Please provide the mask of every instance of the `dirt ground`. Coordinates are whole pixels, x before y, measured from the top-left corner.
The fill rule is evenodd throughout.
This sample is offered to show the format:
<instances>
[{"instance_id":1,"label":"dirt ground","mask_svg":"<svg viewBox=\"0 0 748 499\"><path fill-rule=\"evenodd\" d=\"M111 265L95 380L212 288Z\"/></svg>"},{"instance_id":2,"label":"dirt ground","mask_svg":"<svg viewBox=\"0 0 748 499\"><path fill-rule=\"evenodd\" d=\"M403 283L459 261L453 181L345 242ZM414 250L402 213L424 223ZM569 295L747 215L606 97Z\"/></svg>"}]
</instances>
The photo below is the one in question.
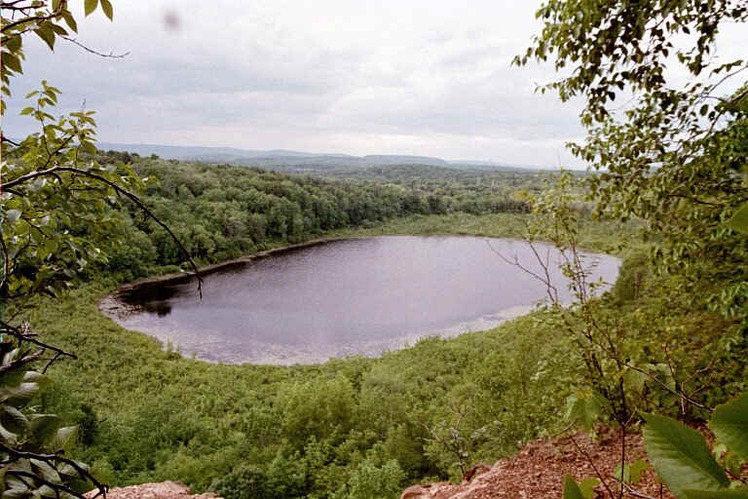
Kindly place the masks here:
<instances>
[{"instance_id":1,"label":"dirt ground","mask_svg":"<svg viewBox=\"0 0 748 499\"><path fill-rule=\"evenodd\" d=\"M602 498L618 497L620 485L613 477L621 458L621 434L610 430L604 430L593 441L588 434L581 432L552 440L541 440L529 444L516 456L500 460L491 467L478 467L473 478L458 485L443 483L412 486L402 493L401 499L506 499L529 498L562 498L564 477L569 473L578 482L584 479L603 477L612 491L608 491L601 485L596 488L597 497ZM630 490L624 490L624 497L675 499L658 481L651 469L643 472L641 481ZM646 457L641 434L626 434L626 461L630 463Z\"/></svg>"}]
</instances>

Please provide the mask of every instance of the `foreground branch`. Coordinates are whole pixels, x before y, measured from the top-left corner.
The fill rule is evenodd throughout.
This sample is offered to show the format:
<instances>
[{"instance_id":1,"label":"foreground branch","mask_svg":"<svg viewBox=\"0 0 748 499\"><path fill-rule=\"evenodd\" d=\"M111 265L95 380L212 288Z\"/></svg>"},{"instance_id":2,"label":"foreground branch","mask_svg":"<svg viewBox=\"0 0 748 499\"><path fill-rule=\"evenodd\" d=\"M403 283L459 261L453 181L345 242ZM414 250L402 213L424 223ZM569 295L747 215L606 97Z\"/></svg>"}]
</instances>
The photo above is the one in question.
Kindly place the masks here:
<instances>
[{"instance_id":1,"label":"foreground branch","mask_svg":"<svg viewBox=\"0 0 748 499\"><path fill-rule=\"evenodd\" d=\"M21 451L11 448L0 442L0 451L7 453L10 460L2 462L3 466L21 459L38 460L51 465L60 464L66 464L75 470L79 477L92 483L98 490L92 499L102 496L105 497L108 490L108 486L98 481L93 475L74 460L61 456L62 452L55 454L46 454ZM17 470L7 470L5 475L11 475L24 476L41 482L59 492L65 492L81 499L83 499L84 495L71 489L63 484L57 484L46 480L34 474L28 472Z\"/></svg>"},{"instance_id":2,"label":"foreground branch","mask_svg":"<svg viewBox=\"0 0 748 499\"><path fill-rule=\"evenodd\" d=\"M165 230L177 245L187 261L190 265L198 282L198 293L202 300L202 278L199 270L191 255L169 227L154 214L140 199L137 195L123 188L116 183L102 176L87 170L77 168L58 165L47 169L30 172L5 184L6 189L23 184L37 178L47 176L56 176L62 172L67 172L76 175L82 175L102 183L114 189L118 194L126 197L132 202L159 226Z\"/></svg>"}]
</instances>

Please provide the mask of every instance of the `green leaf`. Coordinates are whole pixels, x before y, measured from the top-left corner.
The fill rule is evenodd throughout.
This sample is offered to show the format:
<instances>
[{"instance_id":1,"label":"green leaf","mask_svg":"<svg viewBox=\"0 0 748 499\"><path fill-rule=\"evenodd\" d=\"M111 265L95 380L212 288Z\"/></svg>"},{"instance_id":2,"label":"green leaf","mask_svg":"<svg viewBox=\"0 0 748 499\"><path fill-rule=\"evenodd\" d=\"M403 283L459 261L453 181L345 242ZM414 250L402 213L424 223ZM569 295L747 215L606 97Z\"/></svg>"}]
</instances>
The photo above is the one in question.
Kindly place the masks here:
<instances>
[{"instance_id":1,"label":"green leaf","mask_svg":"<svg viewBox=\"0 0 748 499\"><path fill-rule=\"evenodd\" d=\"M582 494L585 499L593 499L598 496L594 489L601 483L597 478L593 478L588 478L581 481L578 486Z\"/></svg>"},{"instance_id":2,"label":"green leaf","mask_svg":"<svg viewBox=\"0 0 748 499\"><path fill-rule=\"evenodd\" d=\"M1 443L7 446L13 447L17 445L17 439L18 435L15 433L10 431L1 424L0 425L0 443Z\"/></svg>"},{"instance_id":3,"label":"green leaf","mask_svg":"<svg viewBox=\"0 0 748 499\"><path fill-rule=\"evenodd\" d=\"M566 410L565 419L580 423L586 428L592 428L603 412L604 401L596 395L588 392L578 392L567 397L566 404Z\"/></svg>"},{"instance_id":4,"label":"green leaf","mask_svg":"<svg viewBox=\"0 0 748 499\"><path fill-rule=\"evenodd\" d=\"M563 494L563 499L585 499L585 498L577 483L575 481L570 475L566 475L565 480Z\"/></svg>"},{"instance_id":5,"label":"green leaf","mask_svg":"<svg viewBox=\"0 0 748 499\"><path fill-rule=\"evenodd\" d=\"M52 23L51 26L52 30L58 35L64 36L68 34L67 30L62 26L57 24Z\"/></svg>"},{"instance_id":6,"label":"green leaf","mask_svg":"<svg viewBox=\"0 0 748 499\"><path fill-rule=\"evenodd\" d=\"M682 491L682 495L678 496L682 499L748 499L748 488L744 487L735 489L714 491L703 490L686 489Z\"/></svg>"},{"instance_id":7,"label":"green leaf","mask_svg":"<svg viewBox=\"0 0 748 499\"><path fill-rule=\"evenodd\" d=\"M84 7L84 11L86 16L87 16L94 12L98 5L98 0L85 0Z\"/></svg>"},{"instance_id":8,"label":"green leaf","mask_svg":"<svg viewBox=\"0 0 748 499\"><path fill-rule=\"evenodd\" d=\"M30 462L34 470L46 480L53 483L58 484L62 483L61 477L55 468L50 464L40 460L35 459L31 459Z\"/></svg>"},{"instance_id":9,"label":"green leaf","mask_svg":"<svg viewBox=\"0 0 748 499\"><path fill-rule=\"evenodd\" d=\"M74 17L67 11L62 14L63 19L71 30L77 33L78 29L77 26L77 22L76 22Z\"/></svg>"},{"instance_id":10,"label":"green leaf","mask_svg":"<svg viewBox=\"0 0 748 499\"><path fill-rule=\"evenodd\" d=\"M649 468L649 463L640 459L631 464L627 463L623 464L622 468L620 463L615 469L614 474L615 477L627 484L635 484L639 482L643 471Z\"/></svg>"},{"instance_id":11,"label":"green leaf","mask_svg":"<svg viewBox=\"0 0 748 499\"><path fill-rule=\"evenodd\" d=\"M74 444L77 437L77 426L67 426L58 429L50 444L51 450L56 451L62 449L66 449L66 450Z\"/></svg>"},{"instance_id":12,"label":"green leaf","mask_svg":"<svg viewBox=\"0 0 748 499\"><path fill-rule=\"evenodd\" d=\"M15 53L19 52L22 47L22 39L21 35L9 35L4 39L3 44L4 48L11 53ZM3 59L7 56L7 52L2 55Z\"/></svg>"},{"instance_id":13,"label":"green leaf","mask_svg":"<svg viewBox=\"0 0 748 499\"><path fill-rule=\"evenodd\" d=\"M681 496L682 489L701 489L714 490L729 486L730 482L725 473L712 456L703 438L698 432L671 418L650 414L645 414L646 426L643 431L648 455L656 471L669 488L676 496Z\"/></svg>"},{"instance_id":14,"label":"green leaf","mask_svg":"<svg viewBox=\"0 0 748 499\"><path fill-rule=\"evenodd\" d=\"M61 423L60 418L54 415L48 414L43 414L41 415L35 415L31 420L31 430L36 444L41 447L53 447L57 436L57 433ZM59 449L50 449L55 451Z\"/></svg>"},{"instance_id":15,"label":"green leaf","mask_svg":"<svg viewBox=\"0 0 748 499\"><path fill-rule=\"evenodd\" d=\"M745 203L736 211L728 222L728 226L732 229L736 231L741 232L748 233L748 203Z\"/></svg>"},{"instance_id":16,"label":"green leaf","mask_svg":"<svg viewBox=\"0 0 748 499\"><path fill-rule=\"evenodd\" d=\"M614 476L616 479L628 484L631 483L630 468L627 463L623 463L623 467L620 462L616 467L614 471Z\"/></svg>"},{"instance_id":17,"label":"green leaf","mask_svg":"<svg viewBox=\"0 0 748 499\"><path fill-rule=\"evenodd\" d=\"M39 385L36 383L20 383L17 387L11 388L4 388L0 390L0 400L4 400L12 404L22 404L33 398L39 392Z\"/></svg>"},{"instance_id":18,"label":"green leaf","mask_svg":"<svg viewBox=\"0 0 748 499\"><path fill-rule=\"evenodd\" d=\"M20 411L16 408L6 404L0 404L0 424L13 433L19 433L24 431L28 428L29 424L28 418Z\"/></svg>"},{"instance_id":19,"label":"green leaf","mask_svg":"<svg viewBox=\"0 0 748 499\"><path fill-rule=\"evenodd\" d=\"M716 408L709 426L717 438L731 450L743 459L748 459L748 393L740 397L721 405Z\"/></svg>"},{"instance_id":20,"label":"green leaf","mask_svg":"<svg viewBox=\"0 0 748 499\"><path fill-rule=\"evenodd\" d=\"M22 73L22 69L19 58L15 55L7 52L2 54L2 62L4 66L13 71L17 73Z\"/></svg>"},{"instance_id":21,"label":"green leaf","mask_svg":"<svg viewBox=\"0 0 748 499\"><path fill-rule=\"evenodd\" d=\"M28 497L29 495L29 487L23 482L19 479L15 477L7 477L5 485L5 489L2 494L2 499L12 499Z\"/></svg>"},{"instance_id":22,"label":"green leaf","mask_svg":"<svg viewBox=\"0 0 748 499\"><path fill-rule=\"evenodd\" d=\"M48 46L50 50L54 50L55 38L55 33L53 30L50 22L43 22L38 28L34 30L34 33L40 37Z\"/></svg>"},{"instance_id":23,"label":"green leaf","mask_svg":"<svg viewBox=\"0 0 748 499\"><path fill-rule=\"evenodd\" d=\"M35 491L35 495L37 494L43 498L56 499L71 499L73 498L66 497L62 494L58 494L56 490L49 486L45 484L40 487Z\"/></svg>"},{"instance_id":24,"label":"green leaf","mask_svg":"<svg viewBox=\"0 0 748 499\"><path fill-rule=\"evenodd\" d=\"M110 0L100 0L101 7L104 13L110 21L113 20L113 9Z\"/></svg>"},{"instance_id":25,"label":"green leaf","mask_svg":"<svg viewBox=\"0 0 748 499\"><path fill-rule=\"evenodd\" d=\"M630 475L631 484L637 484L641 480L643 471L644 471L650 468L649 462L640 459L631 464L629 469Z\"/></svg>"}]
</instances>

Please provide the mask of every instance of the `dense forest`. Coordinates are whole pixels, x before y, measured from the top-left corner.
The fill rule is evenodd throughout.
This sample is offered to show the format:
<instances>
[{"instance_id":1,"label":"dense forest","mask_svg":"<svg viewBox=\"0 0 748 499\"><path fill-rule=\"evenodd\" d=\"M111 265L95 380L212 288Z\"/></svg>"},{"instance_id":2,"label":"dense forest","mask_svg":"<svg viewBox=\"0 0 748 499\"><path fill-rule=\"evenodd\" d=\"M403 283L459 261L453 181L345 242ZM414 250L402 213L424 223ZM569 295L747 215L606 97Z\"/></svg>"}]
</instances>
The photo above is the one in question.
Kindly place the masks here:
<instances>
[{"instance_id":1,"label":"dense forest","mask_svg":"<svg viewBox=\"0 0 748 499\"><path fill-rule=\"evenodd\" d=\"M173 233L193 258L202 263L215 263L279 245L298 243L341 229L372 226L397 217L443 214L527 213L530 205L517 194L520 186L532 191L542 188L542 176L529 172L525 174L467 174L455 176L452 170L428 166L426 171L438 170L429 179L420 166L391 167L386 177L371 179L335 179L281 174L249 167L209 165L147 158L111 151L95 158L103 165L129 164L140 177L148 179L142 198L156 217L167 221ZM122 223L119 236L126 244L116 243L108 252L107 271L120 272L131 279L153 273L155 268L183 263L184 257L174 239L151 219L144 219L135 204L120 212ZM109 234L100 243L113 240Z\"/></svg>"}]
</instances>

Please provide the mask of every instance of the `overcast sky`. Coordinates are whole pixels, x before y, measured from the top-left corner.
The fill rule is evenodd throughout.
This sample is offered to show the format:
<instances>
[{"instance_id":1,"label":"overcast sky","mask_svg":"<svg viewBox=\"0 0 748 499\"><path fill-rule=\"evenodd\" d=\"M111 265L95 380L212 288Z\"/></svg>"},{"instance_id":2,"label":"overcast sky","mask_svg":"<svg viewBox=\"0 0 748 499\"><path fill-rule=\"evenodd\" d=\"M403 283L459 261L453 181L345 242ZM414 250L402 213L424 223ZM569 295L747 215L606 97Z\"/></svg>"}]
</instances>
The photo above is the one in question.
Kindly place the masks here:
<instances>
[{"instance_id":1,"label":"overcast sky","mask_svg":"<svg viewBox=\"0 0 748 499\"><path fill-rule=\"evenodd\" d=\"M130 54L123 59L103 59L61 41L53 54L37 39L27 38L25 75L12 81L13 93L3 125L6 135L19 137L34 131L31 121L17 116L24 95L45 78L63 91L62 112L85 108L97 111L100 140L108 142L240 147L250 149L285 149L356 154L410 154L560 167L571 160L563 145L584 135L577 121L578 105L561 103L552 95L542 96L534 92L536 85L553 79L551 67L510 68L511 58L526 48L538 27L533 15L540 2L533 0L316 0L312 2L297 0L242 1L236 0L116 0L114 23L108 22L100 11L85 19L80 15L78 40L99 51Z\"/></svg>"}]
</instances>

